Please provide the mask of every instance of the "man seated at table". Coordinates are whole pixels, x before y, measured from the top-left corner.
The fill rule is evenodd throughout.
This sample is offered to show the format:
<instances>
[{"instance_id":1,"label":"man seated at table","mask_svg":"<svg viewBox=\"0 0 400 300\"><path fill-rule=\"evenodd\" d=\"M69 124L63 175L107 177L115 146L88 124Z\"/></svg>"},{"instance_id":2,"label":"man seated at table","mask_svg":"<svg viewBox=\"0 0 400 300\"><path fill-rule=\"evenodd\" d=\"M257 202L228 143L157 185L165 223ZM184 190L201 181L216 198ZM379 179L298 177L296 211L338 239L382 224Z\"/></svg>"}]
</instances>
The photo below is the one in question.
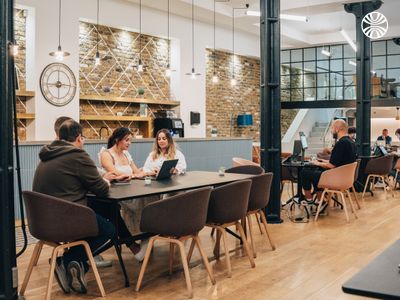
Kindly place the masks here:
<instances>
[{"instance_id":1,"label":"man seated at table","mask_svg":"<svg viewBox=\"0 0 400 300\"><path fill-rule=\"evenodd\" d=\"M312 163L320 168L304 168L301 173L301 178L306 200L302 204L314 204L314 202L311 191L314 186L314 191L318 191L318 182L323 171L355 162L356 160L356 149L355 144L348 135L347 126L346 121L338 119L332 123L331 132L333 136L337 141L333 149L329 160L320 159L312 162ZM318 201L320 197L321 193L318 192ZM324 203L323 210L328 204Z\"/></svg>"},{"instance_id":2,"label":"man seated at table","mask_svg":"<svg viewBox=\"0 0 400 300\"><path fill-rule=\"evenodd\" d=\"M382 135L377 138L377 141L384 141L385 143L385 145L391 145L392 141L392 139L388 134L388 129L383 129L382 134Z\"/></svg>"},{"instance_id":3,"label":"man seated at table","mask_svg":"<svg viewBox=\"0 0 400 300\"><path fill-rule=\"evenodd\" d=\"M91 192L99 196L104 196L108 195L109 187L109 183L108 179L112 179L111 173L104 178L98 173L97 168L85 150L83 150L84 138L82 135L82 126L74 120L70 119L63 122L59 130L59 139L55 140L50 144L43 147L39 154L40 162L35 172L33 183L33 191L49 195L80 204L86 205L86 193ZM78 293L86 293L87 289L85 278L85 274L88 270L87 257L83 247L74 247L57 260L55 274L58 282L64 292L69 293L71 288ZM96 214L99 233L97 237L88 239L87 241L92 251L96 250L116 235L114 225L100 215Z\"/></svg>"}]
</instances>

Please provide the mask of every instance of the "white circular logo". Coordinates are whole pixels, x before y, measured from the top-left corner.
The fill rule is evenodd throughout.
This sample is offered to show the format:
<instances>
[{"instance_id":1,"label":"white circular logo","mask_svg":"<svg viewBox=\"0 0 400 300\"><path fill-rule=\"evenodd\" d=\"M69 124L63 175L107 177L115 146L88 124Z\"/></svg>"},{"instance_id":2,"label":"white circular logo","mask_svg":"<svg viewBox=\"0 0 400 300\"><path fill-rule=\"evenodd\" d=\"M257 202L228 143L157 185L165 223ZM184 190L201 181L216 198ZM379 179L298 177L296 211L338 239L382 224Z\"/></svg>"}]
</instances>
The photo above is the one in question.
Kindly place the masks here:
<instances>
[{"instance_id":1,"label":"white circular logo","mask_svg":"<svg viewBox=\"0 0 400 300\"><path fill-rule=\"evenodd\" d=\"M371 39L378 39L382 37L387 33L389 25L386 17L382 14L378 12L371 12L364 17L361 23L361 27L364 34Z\"/></svg>"}]
</instances>

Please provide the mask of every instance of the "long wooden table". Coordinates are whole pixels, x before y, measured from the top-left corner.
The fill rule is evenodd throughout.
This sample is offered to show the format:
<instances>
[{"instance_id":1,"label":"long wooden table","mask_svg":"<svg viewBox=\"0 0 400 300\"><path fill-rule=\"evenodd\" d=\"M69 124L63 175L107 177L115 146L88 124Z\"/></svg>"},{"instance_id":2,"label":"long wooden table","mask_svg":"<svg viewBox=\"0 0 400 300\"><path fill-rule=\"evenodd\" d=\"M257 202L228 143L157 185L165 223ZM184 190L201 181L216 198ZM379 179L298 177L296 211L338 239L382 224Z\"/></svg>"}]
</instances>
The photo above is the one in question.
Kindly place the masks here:
<instances>
[{"instance_id":1,"label":"long wooden table","mask_svg":"<svg viewBox=\"0 0 400 300\"><path fill-rule=\"evenodd\" d=\"M117 185L112 185L109 192L108 196L104 197L99 197L89 194L87 199L90 201L96 201L114 204L113 206L114 214L117 216L120 212L118 203L122 201L141 198L146 196L157 195L194 189L209 186L216 186L250 178L255 175L245 174L225 173L224 176L220 176L217 172L191 171L181 175L175 175L169 179L157 181L153 180L150 185L145 185L145 180L132 180L129 184ZM129 280L125 268L121 254L121 248L118 246L127 241L118 240L118 245L111 242L94 253L96 255L111 247L115 246L117 254L125 279L125 286L129 287ZM141 240L150 236L146 233L133 236L131 240ZM115 225L118 233L118 217L115 217L116 222Z\"/></svg>"}]
</instances>

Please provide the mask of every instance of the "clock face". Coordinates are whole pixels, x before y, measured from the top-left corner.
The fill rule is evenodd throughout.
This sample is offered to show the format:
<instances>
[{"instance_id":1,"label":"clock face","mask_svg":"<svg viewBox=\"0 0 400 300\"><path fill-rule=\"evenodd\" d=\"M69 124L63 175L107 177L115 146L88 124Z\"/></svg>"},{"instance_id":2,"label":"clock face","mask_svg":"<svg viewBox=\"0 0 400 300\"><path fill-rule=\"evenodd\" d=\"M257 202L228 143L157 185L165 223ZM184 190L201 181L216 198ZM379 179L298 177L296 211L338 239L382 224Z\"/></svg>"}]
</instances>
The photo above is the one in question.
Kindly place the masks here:
<instances>
[{"instance_id":1,"label":"clock face","mask_svg":"<svg viewBox=\"0 0 400 300\"><path fill-rule=\"evenodd\" d=\"M74 97L76 93L77 86L75 77L71 69L67 65L60 63L52 63L47 66L43 71L40 78L40 85L41 91L46 100L50 103L57 106L63 106L69 103Z\"/></svg>"}]
</instances>

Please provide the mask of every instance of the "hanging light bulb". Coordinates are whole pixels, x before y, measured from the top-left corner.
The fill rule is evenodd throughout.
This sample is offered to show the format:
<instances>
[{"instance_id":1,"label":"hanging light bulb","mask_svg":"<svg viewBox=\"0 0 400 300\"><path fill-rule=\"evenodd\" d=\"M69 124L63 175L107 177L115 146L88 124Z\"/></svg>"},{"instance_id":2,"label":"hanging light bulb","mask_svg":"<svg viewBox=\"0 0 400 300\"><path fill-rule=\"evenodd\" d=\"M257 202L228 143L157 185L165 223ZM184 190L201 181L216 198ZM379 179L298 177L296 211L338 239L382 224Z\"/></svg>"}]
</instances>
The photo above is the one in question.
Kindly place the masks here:
<instances>
[{"instance_id":1,"label":"hanging light bulb","mask_svg":"<svg viewBox=\"0 0 400 300\"><path fill-rule=\"evenodd\" d=\"M98 51L96 53L95 60L95 64L96 66L100 65L100 55Z\"/></svg>"},{"instance_id":2,"label":"hanging light bulb","mask_svg":"<svg viewBox=\"0 0 400 300\"><path fill-rule=\"evenodd\" d=\"M138 73L139 72L143 72L143 64L140 58L139 61L137 68Z\"/></svg>"},{"instance_id":3,"label":"hanging light bulb","mask_svg":"<svg viewBox=\"0 0 400 300\"><path fill-rule=\"evenodd\" d=\"M399 107L396 107L397 112L396 115L395 120L399 121L400 119L399 111Z\"/></svg>"},{"instance_id":4,"label":"hanging light bulb","mask_svg":"<svg viewBox=\"0 0 400 300\"><path fill-rule=\"evenodd\" d=\"M15 57L16 56L18 55L19 51L19 47L16 41L14 39L14 43L10 43L10 51L11 55Z\"/></svg>"},{"instance_id":5,"label":"hanging light bulb","mask_svg":"<svg viewBox=\"0 0 400 300\"><path fill-rule=\"evenodd\" d=\"M69 56L70 54L69 52L63 51L62 52L61 43L61 0L59 0L59 15L58 40L58 46L57 51L50 52L49 55L55 57L56 60L61 61L65 58L63 57Z\"/></svg>"},{"instance_id":6,"label":"hanging light bulb","mask_svg":"<svg viewBox=\"0 0 400 300\"><path fill-rule=\"evenodd\" d=\"M166 70L165 71L165 75L166 77L170 77L172 72L172 71L169 64L168 63Z\"/></svg>"},{"instance_id":7,"label":"hanging light bulb","mask_svg":"<svg viewBox=\"0 0 400 300\"><path fill-rule=\"evenodd\" d=\"M212 78L212 82L214 83L218 83L219 81L219 77L215 74L217 73L214 73Z\"/></svg>"},{"instance_id":8,"label":"hanging light bulb","mask_svg":"<svg viewBox=\"0 0 400 300\"><path fill-rule=\"evenodd\" d=\"M230 82L231 84L231 86L236 86L237 82L238 81L234 78L236 77L233 77Z\"/></svg>"},{"instance_id":9,"label":"hanging light bulb","mask_svg":"<svg viewBox=\"0 0 400 300\"><path fill-rule=\"evenodd\" d=\"M201 74L195 72L194 63L194 38L195 40L194 33L194 0L192 0L191 6L192 16L191 20L192 26L192 70L190 73L186 73L186 75L191 76L191 79L196 79L196 76L200 76Z\"/></svg>"}]
</instances>

